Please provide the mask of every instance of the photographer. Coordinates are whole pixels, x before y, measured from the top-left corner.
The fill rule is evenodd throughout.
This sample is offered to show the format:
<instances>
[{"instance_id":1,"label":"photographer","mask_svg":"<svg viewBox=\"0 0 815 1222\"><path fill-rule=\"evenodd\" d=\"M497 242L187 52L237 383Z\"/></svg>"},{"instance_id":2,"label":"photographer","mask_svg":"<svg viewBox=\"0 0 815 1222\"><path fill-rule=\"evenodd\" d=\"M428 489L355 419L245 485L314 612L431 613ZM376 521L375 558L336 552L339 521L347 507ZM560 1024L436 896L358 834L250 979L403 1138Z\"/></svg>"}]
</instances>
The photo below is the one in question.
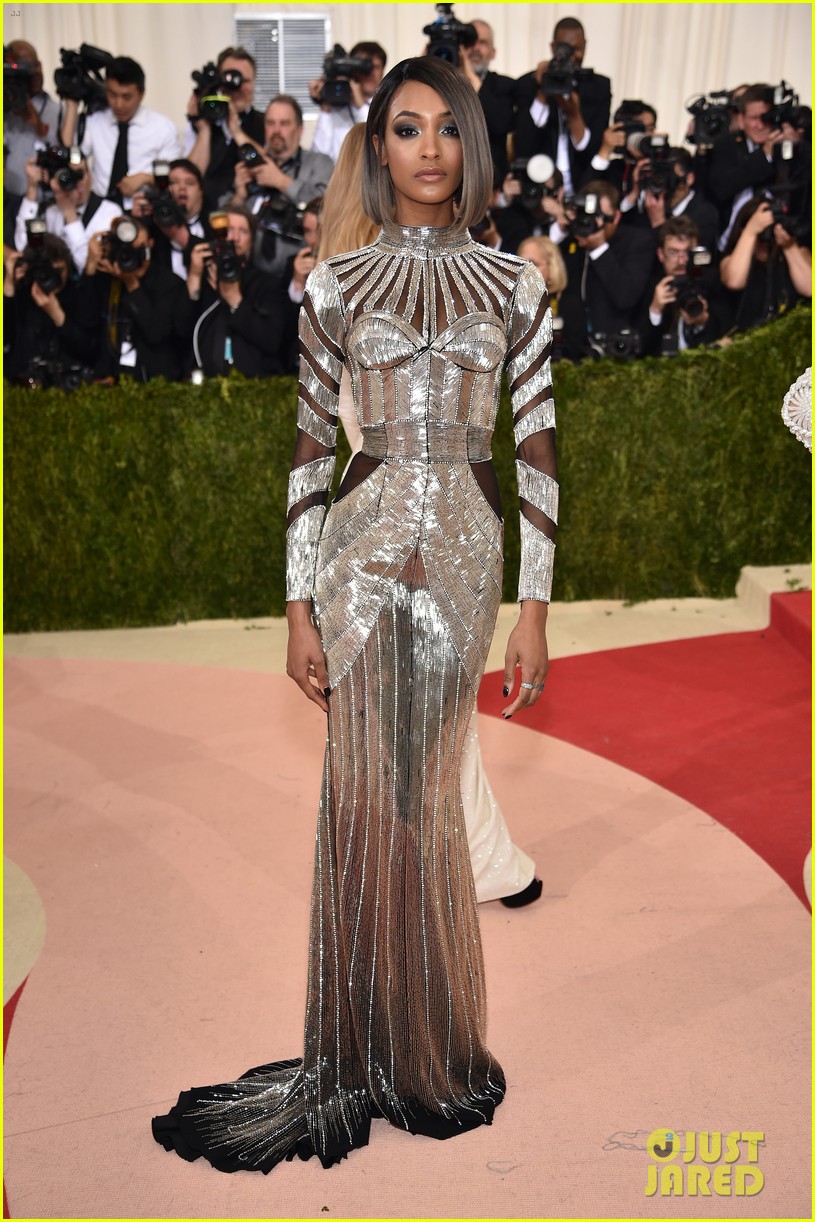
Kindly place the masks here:
<instances>
[{"instance_id":1,"label":"photographer","mask_svg":"<svg viewBox=\"0 0 815 1222\"><path fill-rule=\"evenodd\" d=\"M107 108L88 115L80 147L84 156L93 158L92 183L94 193L129 209L134 195L142 187L153 182L152 165L155 160L171 161L179 156L179 147L175 126L169 118L148 109L143 105L145 86L144 72L137 62L127 57L112 59L106 69L105 89ZM63 144L70 148L75 142L79 103L67 97L61 135Z\"/></svg>"},{"instance_id":2,"label":"photographer","mask_svg":"<svg viewBox=\"0 0 815 1222\"><path fill-rule=\"evenodd\" d=\"M780 202L759 197L746 202L737 216L721 260L719 271L722 283L732 294L735 325L738 330L745 330L789 310L802 298L811 299L812 293L811 251L800 244L794 235L797 221L782 215Z\"/></svg>"},{"instance_id":3,"label":"photographer","mask_svg":"<svg viewBox=\"0 0 815 1222\"><path fill-rule=\"evenodd\" d=\"M159 162L154 166L155 188L148 188L134 196L133 215L149 222L151 233L155 240L154 257L161 265L168 267L183 280L187 278L190 255L196 239L204 239L206 233L203 218L203 179L198 167L186 159L179 159L162 168L167 169L166 186L159 179Z\"/></svg>"},{"instance_id":4,"label":"photographer","mask_svg":"<svg viewBox=\"0 0 815 1222\"><path fill-rule=\"evenodd\" d=\"M80 306L86 323L104 334L96 367L97 378L114 380L122 373L142 382L159 376L178 381L182 375L183 355L189 342L189 310L184 283L169 270L152 261L153 242L145 220L121 215L114 221L109 234L99 234L90 242L88 260L81 284Z\"/></svg>"},{"instance_id":5,"label":"photographer","mask_svg":"<svg viewBox=\"0 0 815 1222\"><path fill-rule=\"evenodd\" d=\"M60 104L43 89L42 68L35 48L25 40L13 40L4 49L4 145L7 151L4 163L4 187L11 194L22 195L26 190L27 182L24 165L34 155L36 142L56 143L59 138L60 118Z\"/></svg>"},{"instance_id":6,"label":"photographer","mask_svg":"<svg viewBox=\"0 0 815 1222\"><path fill-rule=\"evenodd\" d=\"M255 164L240 163L236 170L233 204L245 205L259 220L259 230L255 241L254 264L274 276L285 287L286 264L302 245L300 209L312 198L323 194L333 170L333 162L324 154L303 149L300 144L303 131L302 111L296 100L288 95L278 95L269 103L264 120L266 147L258 160L251 151L259 152L253 142L244 138L241 144Z\"/></svg>"},{"instance_id":7,"label":"photographer","mask_svg":"<svg viewBox=\"0 0 815 1222\"><path fill-rule=\"evenodd\" d=\"M691 155L686 149L672 148L666 144L661 148L659 160L646 157L635 165L631 191L621 205L624 224L637 224L657 231L671 217L685 216L696 226L701 244L711 251L716 251L719 216L713 204L702 198L695 189L694 161Z\"/></svg>"},{"instance_id":8,"label":"photographer","mask_svg":"<svg viewBox=\"0 0 815 1222\"><path fill-rule=\"evenodd\" d=\"M387 61L386 53L378 42L364 41L354 44L347 59L364 61L371 66L367 73L360 70L345 74L336 74L335 69L342 66L335 53L343 49L336 46L333 54L326 57L324 75L316 80L309 82L309 95L321 108L311 143L311 151L327 155L335 163L346 134L354 124L366 122L371 99L382 78ZM347 90L340 90L342 105L333 104L325 100L327 75L330 83L342 81L347 83Z\"/></svg>"},{"instance_id":9,"label":"photographer","mask_svg":"<svg viewBox=\"0 0 815 1222\"><path fill-rule=\"evenodd\" d=\"M603 133L610 123L611 83L608 78L581 67L587 46L582 24L576 18L565 18L556 23L551 46L553 59L539 63L536 70L519 79L516 91L517 110L515 148L517 157L528 158L543 151L551 158L563 175L567 195L573 195L601 142Z\"/></svg>"},{"instance_id":10,"label":"photographer","mask_svg":"<svg viewBox=\"0 0 815 1222\"><path fill-rule=\"evenodd\" d=\"M719 249L724 250L736 217L744 204L773 183L777 174L776 149L786 139L798 144L804 133L787 122L776 123L772 103L773 90L767 84L757 84L745 89L737 100L739 132L726 135L711 148L709 163L709 184L711 195L719 207L721 233Z\"/></svg>"},{"instance_id":11,"label":"photographer","mask_svg":"<svg viewBox=\"0 0 815 1222\"><path fill-rule=\"evenodd\" d=\"M30 241L22 253L10 252L7 262L8 274L4 282L4 375L10 379L21 379L38 368L50 371L50 377L58 384L60 374L74 366L88 366L93 362L95 335L93 328L83 323L77 307L76 270L66 243L51 233L31 233Z\"/></svg>"},{"instance_id":12,"label":"photographer","mask_svg":"<svg viewBox=\"0 0 815 1222\"><path fill-rule=\"evenodd\" d=\"M233 192L235 168L238 162L238 146L234 137L239 131L258 144L264 141L264 121L262 113L253 108L257 61L244 47L227 47L219 55L209 82L205 72L194 74L199 83L188 104L188 125L185 141L185 157L197 166L203 177L203 191L207 209L214 208ZM212 88L229 98L228 114L224 117L207 118L201 107L202 96Z\"/></svg>"},{"instance_id":13,"label":"photographer","mask_svg":"<svg viewBox=\"0 0 815 1222\"><path fill-rule=\"evenodd\" d=\"M492 27L484 20L476 19L471 22L478 39L472 46L463 48L460 63L463 72L478 95L486 122L494 170L494 181L496 185L501 184L508 173L507 138L515 129L515 97L516 83L513 79L491 71L489 66L496 54Z\"/></svg>"},{"instance_id":14,"label":"photographer","mask_svg":"<svg viewBox=\"0 0 815 1222\"><path fill-rule=\"evenodd\" d=\"M602 179L611 183L617 188L623 202L631 189L633 172L637 164L646 154L638 149L643 136L651 138L656 132L657 115L654 108L640 100L626 99L619 105L614 113L612 124L603 131L600 146L583 172L583 180L576 185L579 190L585 181L592 179Z\"/></svg>"},{"instance_id":15,"label":"photographer","mask_svg":"<svg viewBox=\"0 0 815 1222\"><path fill-rule=\"evenodd\" d=\"M92 192L85 158L77 166L60 168L53 172L40 164L41 157L32 157L26 164L27 190L17 215L15 229L15 246L21 250L27 242L26 222L41 214L40 197L43 190L48 189L53 195L54 202L45 209L44 216L48 232L63 239L68 246L73 262L80 274L84 271L87 259L89 241L95 234L108 230L114 218L121 214L121 209L110 201L102 200ZM60 182L61 177L66 181L64 187ZM68 185L75 180L75 186Z\"/></svg>"},{"instance_id":16,"label":"photographer","mask_svg":"<svg viewBox=\"0 0 815 1222\"><path fill-rule=\"evenodd\" d=\"M196 365L208 376L226 375L233 367L248 377L262 377L284 372L284 355L290 334L296 326L297 308L267 274L252 266L252 251L256 221L245 208L228 207L226 237L197 245L192 252L187 288L195 320L193 335L193 351Z\"/></svg>"},{"instance_id":17,"label":"photographer","mask_svg":"<svg viewBox=\"0 0 815 1222\"><path fill-rule=\"evenodd\" d=\"M699 247L699 232L690 220L683 216L666 220L658 235L657 260L661 268L652 282L648 308L640 327L641 355L670 354L716 341L727 331L730 321L729 311L713 269L713 256L710 249Z\"/></svg>"},{"instance_id":18,"label":"photographer","mask_svg":"<svg viewBox=\"0 0 815 1222\"><path fill-rule=\"evenodd\" d=\"M494 209L495 221L502 238L502 249L515 254L521 242L528 238L548 235L557 243L563 239L568 223L563 210L564 191L562 174L545 155L539 155L526 164L522 159L513 162L503 184L502 194L505 206Z\"/></svg>"},{"instance_id":19,"label":"photographer","mask_svg":"<svg viewBox=\"0 0 815 1222\"><path fill-rule=\"evenodd\" d=\"M637 227L620 227L619 194L612 184L597 180L589 183L566 209L570 230L561 247L569 281L561 297L560 314L564 322L564 356L577 360L591 352L635 355L639 312L653 266L655 243L652 234Z\"/></svg>"}]
</instances>

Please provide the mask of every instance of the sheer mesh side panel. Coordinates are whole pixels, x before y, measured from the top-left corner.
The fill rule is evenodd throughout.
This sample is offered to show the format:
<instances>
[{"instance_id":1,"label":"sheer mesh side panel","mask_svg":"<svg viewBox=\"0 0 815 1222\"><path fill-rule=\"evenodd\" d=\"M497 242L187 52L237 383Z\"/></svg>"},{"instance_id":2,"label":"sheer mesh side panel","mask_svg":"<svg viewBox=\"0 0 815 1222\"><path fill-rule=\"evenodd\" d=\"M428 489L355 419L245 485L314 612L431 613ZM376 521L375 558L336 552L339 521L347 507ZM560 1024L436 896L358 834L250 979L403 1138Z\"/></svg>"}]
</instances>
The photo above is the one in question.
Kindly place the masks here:
<instances>
[{"instance_id":1,"label":"sheer mesh side panel","mask_svg":"<svg viewBox=\"0 0 815 1222\"><path fill-rule=\"evenodd\" d=\"M491 460L487 460L470 464L470 469L482 493L493 511L498 518L503 520L502 506L496 473Z\"/></svg>"},{"instance_id":2,"label":"sheer mesh side panel","mask_svg":"<svg viewBox=\"0 0 815 1222\"><path fill-rule=\"evenodd\" d=\"M383 460L358 452L353 458L342 480L334 500L335 505L366 480L381 464Z\"/></svg>"}]
</instances>

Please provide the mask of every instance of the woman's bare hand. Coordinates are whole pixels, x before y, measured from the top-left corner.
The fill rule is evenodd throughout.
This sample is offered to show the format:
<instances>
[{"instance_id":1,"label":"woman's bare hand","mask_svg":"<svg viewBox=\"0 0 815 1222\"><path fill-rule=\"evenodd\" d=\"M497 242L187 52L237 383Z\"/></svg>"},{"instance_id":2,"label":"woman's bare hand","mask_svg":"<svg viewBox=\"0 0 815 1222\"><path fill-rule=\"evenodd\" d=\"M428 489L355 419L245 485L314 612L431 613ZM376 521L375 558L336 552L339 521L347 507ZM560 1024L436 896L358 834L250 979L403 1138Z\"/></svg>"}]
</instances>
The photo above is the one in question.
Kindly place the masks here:
<instances>
[{"instance_id":1,"label":"woman's bare hand","mask_svg":"<svg viewBox=\"0 0 815 1222\"><path fill-rule=\"evenodd\" d=\"M543 692L549 665L546 631L548 604L532 600L525 600L522 605L518 622L510 634L505 657L504 684L504 696L510 696L518 679L517 672L520 667L520 684L517 695L513 702L502 710L502 716L507 720L517 711L530 707L536 703Z\"/></svg>"},{"instance_id":2,"label":"woman's bare hand","mask_svg":"<svg viewBox=\"0 0 815 1222\"><path fill-rule=\"evenodd\" d=\"M327 713L330 690L328 674L320 637L312 620L310 603L300 601L287 603L287 618L289 633L286 672L297 684L309 699Z\"/></svg>"}]
</instances>

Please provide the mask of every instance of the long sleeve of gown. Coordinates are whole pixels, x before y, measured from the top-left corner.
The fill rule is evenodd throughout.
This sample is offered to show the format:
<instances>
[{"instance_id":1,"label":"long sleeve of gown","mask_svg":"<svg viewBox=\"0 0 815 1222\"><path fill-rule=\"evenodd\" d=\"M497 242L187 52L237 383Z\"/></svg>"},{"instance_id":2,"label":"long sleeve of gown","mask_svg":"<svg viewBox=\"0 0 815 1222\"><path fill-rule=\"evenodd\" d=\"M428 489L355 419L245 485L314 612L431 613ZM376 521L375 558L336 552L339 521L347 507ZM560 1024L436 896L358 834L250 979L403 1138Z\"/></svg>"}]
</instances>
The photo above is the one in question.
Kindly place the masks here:
<instances>
[{"instance_id":1,"label":"long sleeve of gown","mask_svg":"<svg viewBox=\"0 0 815 1222\"><path fill-rule=\"evenodd\" d=\"M286 546L287 566L287 601L312 600L318 545L335 464L339 388L343 365L342 351L343 319L342 303L335 278L327 266L322 263L310 274L299 319L300 371L296 446L289 480Z\"/></svg>"},{"instance_id":2,"label":"long sleeve of gown","mask_svg":"<svg viewBox=\"0 0 815 1222\"><path fill-rule=\"evenodd\" d=\"M558 506L558 493L555 436L555 408L552 394L551 371L552 319L546 288L538 270L530 263L519 276L510 313L507 370L512 402L517 477L520 501L521 557L518 599L550 602L551 594Z\"/></svg>"}]
</instances>

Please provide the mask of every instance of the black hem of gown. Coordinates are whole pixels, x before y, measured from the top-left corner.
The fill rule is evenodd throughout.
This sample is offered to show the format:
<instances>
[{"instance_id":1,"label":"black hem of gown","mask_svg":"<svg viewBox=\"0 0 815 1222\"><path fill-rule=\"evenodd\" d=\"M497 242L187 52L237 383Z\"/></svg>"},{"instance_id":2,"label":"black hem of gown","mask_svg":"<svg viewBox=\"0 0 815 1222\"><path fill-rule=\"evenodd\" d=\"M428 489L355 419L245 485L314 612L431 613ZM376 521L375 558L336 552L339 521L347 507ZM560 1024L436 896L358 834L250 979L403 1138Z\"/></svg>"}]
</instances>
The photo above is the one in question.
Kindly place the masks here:
<instances>
[{"instance_id":1,"label":"black hem of gown","mask_svg":"<svg viewBox=\"0 0 815 1222\"><path fill-rule=\"evenodd\" d=\"M345 1159L351 1151L369 1145L371 1116L385 1119L394 1127L412 1134L444 1141L484 1125L492 1125L495 1109L503 1100L505 1085L503 1078L493 1088L493 1095L477 1099L477 1109L470 1110L453 1119L432 1111L415 1099L408 1101L401 1117L387 1115L371 1100L372 1114L359 1123L342 1148L337 1146L323 1153L316 1152L310 1137L302 1137L294 1141L289 1149L272 1158L250 1165L235 1156L212 1150L196 1127L194 1115L189 1114L211 1099L213 1087L195 1088L180 1093L177 1102L168 1113L153 1117L151 1124L154 1140L168 1152L174 1152L185 1161L192 1162L203 1156L216 1170L226 1173L241 1171L260 1171L265 1175L280 1163L298 1158L305 1162L316 1155L325 1170ZM299 1064L297 1060L278 1062L248 1070L241 1078L247 1078Z\"/></svg>"}]
</instances>

